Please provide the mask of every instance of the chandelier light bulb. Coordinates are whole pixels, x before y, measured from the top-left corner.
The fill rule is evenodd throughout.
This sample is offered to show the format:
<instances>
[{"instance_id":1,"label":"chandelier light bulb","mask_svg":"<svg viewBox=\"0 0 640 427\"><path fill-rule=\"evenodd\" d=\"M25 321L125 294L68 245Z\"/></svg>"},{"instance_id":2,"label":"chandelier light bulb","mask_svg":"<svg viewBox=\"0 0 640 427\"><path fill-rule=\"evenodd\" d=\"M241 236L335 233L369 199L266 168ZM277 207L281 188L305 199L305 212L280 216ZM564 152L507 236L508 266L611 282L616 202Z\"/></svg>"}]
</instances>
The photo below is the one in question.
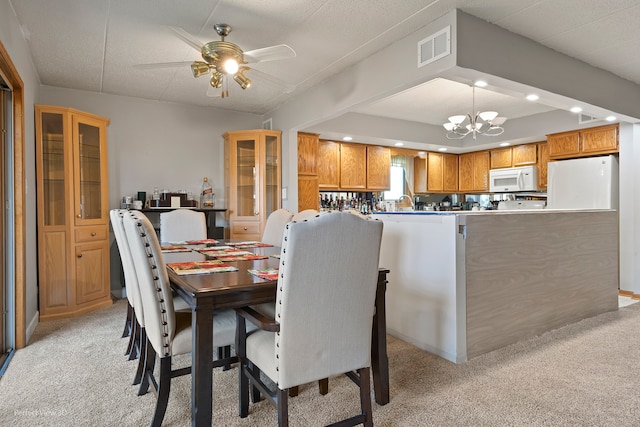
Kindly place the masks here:
<instances>
[{"instance_id":1,"label":"chandelier light bulb","mask_svg":"<svg viewBox=\"0 0 640 427\"><path fill-rule=\"evenodd\" d=\"M455 126L459 126L466 118L466 116L464 115L455 115L457 116L452 116L447 119Z\"/></svg>"},{"instance_id":2,"label":"chandelier light bulb","mask_svg":"<svg viewBox=\"0 0 640 427\"><path fill-rule=\"evenodd\" d=\"M483 121L490 122L497 117L498 113L494 111L487 111L479 113L479 116Z\"/></svg>"}]
</instances>

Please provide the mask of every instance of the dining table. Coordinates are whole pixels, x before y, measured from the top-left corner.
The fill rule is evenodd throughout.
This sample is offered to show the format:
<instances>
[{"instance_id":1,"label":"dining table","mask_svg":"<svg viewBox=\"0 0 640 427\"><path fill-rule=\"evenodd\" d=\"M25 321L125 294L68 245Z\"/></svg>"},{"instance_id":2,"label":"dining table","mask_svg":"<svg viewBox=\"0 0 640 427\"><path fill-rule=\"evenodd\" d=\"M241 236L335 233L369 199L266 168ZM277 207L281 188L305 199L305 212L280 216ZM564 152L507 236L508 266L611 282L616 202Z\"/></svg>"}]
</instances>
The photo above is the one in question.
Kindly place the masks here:
<instances>
[{"instance_id":1,"label":"dining table","mask_svg":"<svg viewBox=\"0 0 640 427\"><path fill-rule=\"evenodd\" d=\"M214 311L221 309L234 308L275 301L277 280L273 278L263 278L249 272L249 270L260 271L277 268L279 264L280 247L262 245L257 242L245 242L248 247L243 249L257 255L262 255L262 259L231 261L224 260L223 263L238 269L235 271L205 273L201 274L177 274L170 265L174 263L206 261L211 258L206 255L207 251L229 244L235 244L234 248L242 248L241 242L225 241L217 241L209 239L205 243L192 246L180 246L184 250L176 251L170 249L163 253L172 289L186 301L192 312L192 360L191 426L211 426L214 392L211 372L213 368L214 353L213 342L213 323ZM378 404L383 405L389 403L389 374L386 341L386 328L385 297L388 269L379 268L376 286L375 312L372 324L372 337L371 360L375 399ZM167 243L162 243L163 248L170 248Z\"/></svg>"}]
</instances>

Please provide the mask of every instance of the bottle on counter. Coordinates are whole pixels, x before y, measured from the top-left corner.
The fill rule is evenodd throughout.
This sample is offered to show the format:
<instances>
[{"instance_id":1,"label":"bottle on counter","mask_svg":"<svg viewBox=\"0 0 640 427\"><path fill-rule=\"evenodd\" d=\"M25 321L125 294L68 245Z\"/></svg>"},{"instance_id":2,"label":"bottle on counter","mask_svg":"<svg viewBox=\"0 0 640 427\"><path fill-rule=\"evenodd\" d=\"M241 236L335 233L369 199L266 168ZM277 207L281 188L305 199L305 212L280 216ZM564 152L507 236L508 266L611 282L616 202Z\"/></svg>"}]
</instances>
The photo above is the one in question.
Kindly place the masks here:
<instances>
[{"instance_id":1,"label":"bottle on counter","mask_svg":"<svg viewBox=\"0 0 640 427\"><path fill-rule=\"evenodd\" d=\"M204 177L201 189L200 198L200 208L214 208L214 196L213 189L211 185L208 180L208 177Z\"/></svg>"}]
</instances>

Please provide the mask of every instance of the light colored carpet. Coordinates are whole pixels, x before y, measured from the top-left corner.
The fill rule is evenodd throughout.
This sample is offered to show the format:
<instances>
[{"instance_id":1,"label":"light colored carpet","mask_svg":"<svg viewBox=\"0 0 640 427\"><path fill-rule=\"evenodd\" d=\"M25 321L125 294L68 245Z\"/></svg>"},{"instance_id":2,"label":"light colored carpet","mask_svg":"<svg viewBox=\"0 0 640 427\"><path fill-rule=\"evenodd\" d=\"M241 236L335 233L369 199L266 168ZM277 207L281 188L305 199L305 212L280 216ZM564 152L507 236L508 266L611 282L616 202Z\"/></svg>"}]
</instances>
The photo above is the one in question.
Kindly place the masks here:
<instances>
[{"instance_id":1,"label":"light colored carpet","mask_svg":"<svg viewBox=\"0 0 640 427\"><path fill-rule=\"evenodd\" d=\"M639 424L640 348L637 337L640 326L640 304L633 305L564 327L527 341L478 357L463 365L456 365L418 349L402 341L389 336L388 349L390 359L391 401L386 407L373 404L375 426L626 426ZM155 403L155 395L136 396L137 388L130 385L137 362L127 361L124 356L127 340L120 338L127 302L120 300L110 307L77 319L53 321L38 324L30 345L16 353L0 383L0 426L148 426ZM310 426L323 425L353 415L359 407L357 389L347 378L331 378L329 395L319 396L316 383L303 386L298 397L290 399L290 421L292 426ZM275 408L264 401L250 407L250 416L244 420L237 417L237 368L225 372L214 370L214 426L275 426ZM165 426L186 426L190 424L190 377L174 379ZM190 359L185 358L180 362L188 364Z\"/></svg>"}]
</instances>

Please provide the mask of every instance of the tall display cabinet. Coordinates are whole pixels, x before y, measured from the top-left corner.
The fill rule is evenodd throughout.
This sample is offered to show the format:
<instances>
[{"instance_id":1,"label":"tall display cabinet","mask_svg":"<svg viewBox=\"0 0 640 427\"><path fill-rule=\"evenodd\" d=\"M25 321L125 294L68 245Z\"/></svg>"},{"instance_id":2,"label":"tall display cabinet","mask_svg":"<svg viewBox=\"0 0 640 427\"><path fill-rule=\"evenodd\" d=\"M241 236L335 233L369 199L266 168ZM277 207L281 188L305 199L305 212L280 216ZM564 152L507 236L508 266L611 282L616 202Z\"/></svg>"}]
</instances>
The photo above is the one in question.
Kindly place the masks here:
<instances>
[{"instance_id":1,"label":"tall display cabinet","mask_svg":"<svg viewBox=\"0 0 640 427\"><path fill-rule=\"evenodd\" d=\"M223 135L225 147L225 192L228 202L229 237L248 240L260 240L268 215L281 207L281 132L272 130L246 130L229 132Z\"/></svg>"},{"instance_id":2,"label":"tall display cabinet","mask_svg":"<svg viewBox=\"0 0 640 427\"><path fill-rule=\"evenodd\" d=\"M46 320L79 315L111 304L109 270L109 231L106 128L109 123L108 119L68 108L52 106L36 105L36 146L39 306L40 320Z\"/></svg>"}]
</instances>

